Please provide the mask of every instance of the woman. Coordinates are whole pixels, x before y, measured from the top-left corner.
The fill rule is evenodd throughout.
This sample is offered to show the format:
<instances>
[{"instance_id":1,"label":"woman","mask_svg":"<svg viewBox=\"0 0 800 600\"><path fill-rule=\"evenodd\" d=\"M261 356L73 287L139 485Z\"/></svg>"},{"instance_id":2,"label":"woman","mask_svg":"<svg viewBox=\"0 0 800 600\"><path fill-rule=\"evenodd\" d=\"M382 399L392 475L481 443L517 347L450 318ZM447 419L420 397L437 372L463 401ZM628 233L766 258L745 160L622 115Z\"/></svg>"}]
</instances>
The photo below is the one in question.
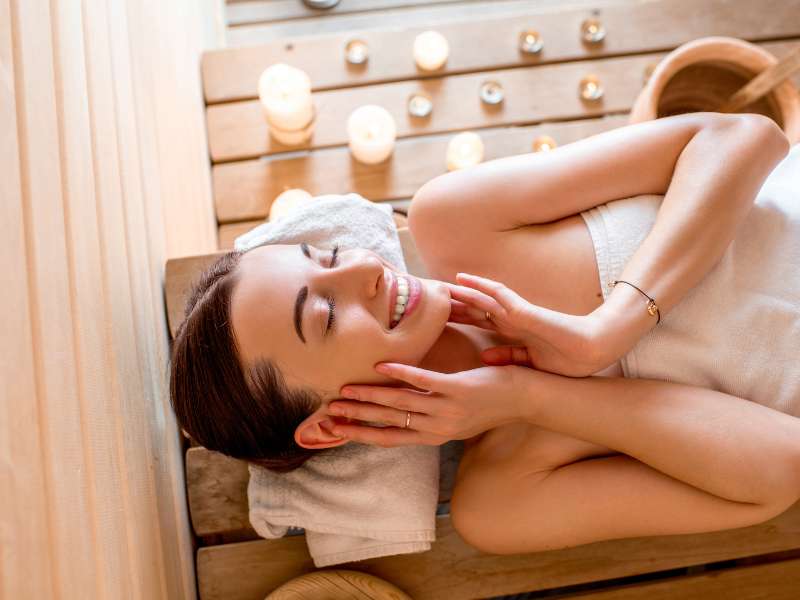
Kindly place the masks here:
<instances>
[{"instance_id":1,"label":"woman","mask_svg":"<svg viewBox=\"0 0 800 600\"><path fill-rule=\"evenodd\" d=\"M201 445L278 470L294 469L314 453L352 440L383 445L466 440L451 505L452 522L465 540L489 553L526 552L621 537L727 529L767 520L793 504L800 495L800 420L722 392L658 381L625 379L618 360L716 264L747 214L763 181L788 150L786 136L765 116L692 113L626 127L589 137L546 154L513 156L436 178L422 187L413 200L408 223L432 280L403 276L375 254L357 248L324 253L313 247L274 245L226 255L204 276L188 304L186 320L176 336L172 372L172 401L181 424ZM655 225L628 262L618 284L603 302L591 237L578 213L614 199L649 193L665 195ZM423 391L357 386L360 402L339 401L346 383L402 385L407 382ZM336 404L351 418L396 426L374 429L332 416ZM462 286L450 284L459 270L479 273L491 279L461 278ZM372 366L389 360L392 371L381 375ZM644 295L657 299L656 311L645 310ZM407 309L394 302L408 288ZM594 501L582 501L588 489Z\"/></svg>"}]
</instances>

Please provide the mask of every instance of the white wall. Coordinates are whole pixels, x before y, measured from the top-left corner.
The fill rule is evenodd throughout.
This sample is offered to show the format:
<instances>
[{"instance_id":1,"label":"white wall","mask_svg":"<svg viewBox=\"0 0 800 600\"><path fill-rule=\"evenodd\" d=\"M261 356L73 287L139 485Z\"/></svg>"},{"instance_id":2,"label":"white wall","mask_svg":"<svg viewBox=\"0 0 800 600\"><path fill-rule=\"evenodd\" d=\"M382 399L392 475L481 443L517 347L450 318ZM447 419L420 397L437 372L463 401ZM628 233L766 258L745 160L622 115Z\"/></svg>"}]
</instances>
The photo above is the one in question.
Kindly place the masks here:
<instances>
[{"instance_id":1,"label":"white wall","mask_svg":"<svg viewBox=\"0 0 800 600\"><path fill-rule=\"evenodd\" d=\"M166 389L167 334L162 295L163 268L167 257L213 251L216 246L199 81L199 51L219 39L219 0L0 0L0 598L54 598L194 598L193 554L184 492L183 459Z\"/></svg>"}]
</instances>

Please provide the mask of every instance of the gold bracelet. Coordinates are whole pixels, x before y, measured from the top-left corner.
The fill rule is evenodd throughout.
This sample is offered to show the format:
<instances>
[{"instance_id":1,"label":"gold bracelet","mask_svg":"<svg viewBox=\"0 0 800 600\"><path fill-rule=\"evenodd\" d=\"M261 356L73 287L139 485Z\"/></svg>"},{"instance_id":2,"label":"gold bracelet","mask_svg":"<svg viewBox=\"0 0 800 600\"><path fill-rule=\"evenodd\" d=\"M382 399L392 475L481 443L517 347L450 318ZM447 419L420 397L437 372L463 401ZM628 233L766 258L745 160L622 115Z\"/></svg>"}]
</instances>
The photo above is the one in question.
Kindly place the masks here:
<instances>
[{"instance_id":1,"label":"gold bracelet","mask_svg":"<svg viewBox=\"0 0 800 600\"><path fill-rule=\"evenodd\" d=\"M655 300L648 295L643 291L632 283L622 280L614 280L611 284L612 289L618 283L625 283L633 287L642 294L648 299L647 308L648 313L652 316L658 315L657 324L661 323L660 322L660 312Z\"/></svg>"}]
</instances>

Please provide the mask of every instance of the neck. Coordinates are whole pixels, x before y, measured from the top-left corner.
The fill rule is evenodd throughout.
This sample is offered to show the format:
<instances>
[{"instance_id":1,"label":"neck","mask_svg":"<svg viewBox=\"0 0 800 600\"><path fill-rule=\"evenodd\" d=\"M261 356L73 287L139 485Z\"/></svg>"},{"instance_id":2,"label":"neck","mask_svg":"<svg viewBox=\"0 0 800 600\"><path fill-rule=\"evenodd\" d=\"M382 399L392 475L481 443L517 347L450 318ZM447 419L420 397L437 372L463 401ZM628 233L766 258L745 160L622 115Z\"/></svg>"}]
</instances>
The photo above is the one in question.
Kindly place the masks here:
<instances>
[{"instance_id":1,"label":"neck","mask_svg":"<svg viewBox=\"0 0 800 600\"><path fill-rule=\"evenodd\" d=\"M422 360L419 366L423 369L445 373L450 373L473 369L484 366L479 355L482 350L491 346L507 343L491 332L462 324L448 323L439 338Z\"/></svg>"}]
</instances>

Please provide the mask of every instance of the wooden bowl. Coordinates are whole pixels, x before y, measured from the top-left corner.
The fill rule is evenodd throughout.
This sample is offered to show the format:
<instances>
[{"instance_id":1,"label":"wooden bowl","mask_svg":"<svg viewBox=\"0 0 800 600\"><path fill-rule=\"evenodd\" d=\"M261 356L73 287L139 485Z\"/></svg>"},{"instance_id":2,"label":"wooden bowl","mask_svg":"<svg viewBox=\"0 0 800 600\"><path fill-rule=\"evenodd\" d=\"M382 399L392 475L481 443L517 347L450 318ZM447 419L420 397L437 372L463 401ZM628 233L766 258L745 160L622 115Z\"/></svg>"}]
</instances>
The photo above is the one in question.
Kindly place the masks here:
<instances>
[{"instance_id":1,"label":"wooden bowl","mask_svg":"<svg viewBox=\"0 0 800 600\"><path fill-rule=\"evenodd\" d=\"M326 569L312 572L295 578L285 583L268 595L264 600L352 600L364 598L379 600L412 600L410 596L392 584L375 576L358 571L343 569Z\"/></svg>"},{"instance_id":2,"label":"wooden bowl","mask_svg":"<svg viewBox=\"0 0 800 600\"><path fill-rule=\"evenodd\" d=\"M777 58L760 47L740 39L721 36L711 36L697 39L682 45L671 52L655 67L647 83L637 98L629 116L629 122L634 123L682 113L705 111L716 111L738 90L765 69L778 62ZM773 119L782 129L792 144L800 140L800 93L789 78L776 86L760 99L745 106L738 111L742 113L760 113Z\"/></svg>"}]
</instances>

